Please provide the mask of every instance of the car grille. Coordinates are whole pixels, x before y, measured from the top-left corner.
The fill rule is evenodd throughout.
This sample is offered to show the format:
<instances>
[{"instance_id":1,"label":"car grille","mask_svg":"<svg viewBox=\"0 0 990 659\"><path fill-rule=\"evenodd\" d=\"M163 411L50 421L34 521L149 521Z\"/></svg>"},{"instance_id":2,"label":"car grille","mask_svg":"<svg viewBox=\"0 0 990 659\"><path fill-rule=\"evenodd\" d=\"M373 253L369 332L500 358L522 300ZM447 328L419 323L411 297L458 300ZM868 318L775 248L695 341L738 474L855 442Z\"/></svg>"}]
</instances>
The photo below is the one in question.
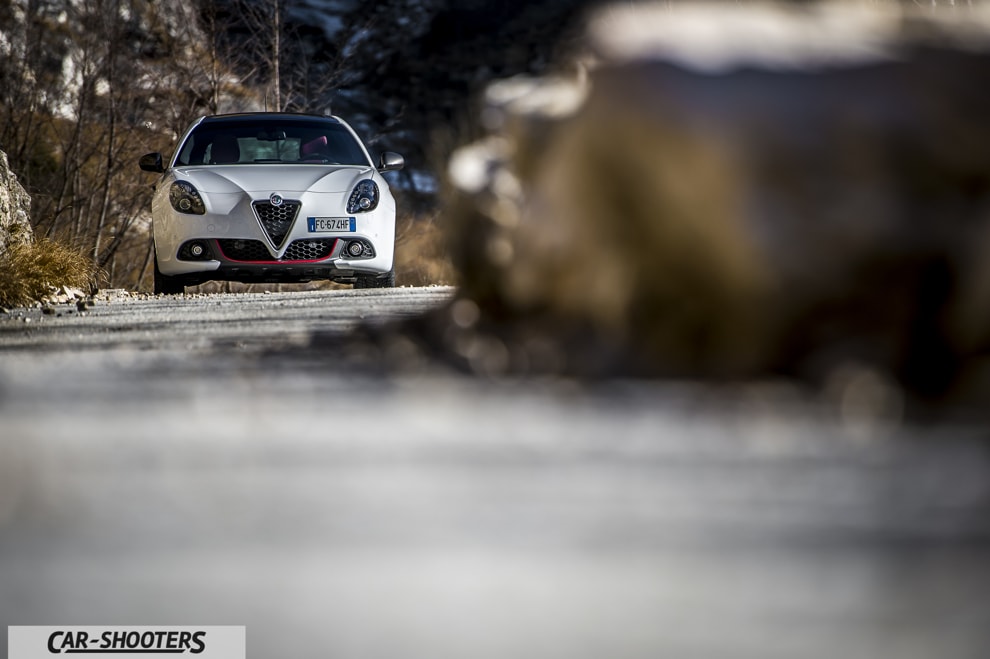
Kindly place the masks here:
<instances>
[{"instance_id":1,"label":"car grille","mask_svg":"<svg viewBox=\"0 0 990 659\"><path fill-rule=\"evenodd\" d=\"M230 260L245 261L273 261L275 260L263 242L256 240L242 240L222 239L217 242L224 256Z\"/></svg>"},{"instance_id":2,"label":"car grille","mask_svg":"<svg viewBox=\"0 0 990 659\"><path fill-rule=\"evenodd\" d=\"M327 239L302 239L291 242L281 259L276 259L272 256L263 242L255 240L221 239L217 242L224 256L230 260L246 262L283 262L320 260L328 257L332 254L336 241L335 237Z\"/></svg>"},{"instance_id":3,"label":"car grille","mask_svg":"<svg viewBox=\"0 0 990 659\"><path fill-rule=\"evenodd\" d=\"M303 239L294 241L290 244L285 253L282 260L290 261L311 260L318 260L327 258L332 252L337 239Z\"/></svg>"},{"instance_id":4,"label":"car grille","mask_svg":"<svg viewBox=\"0 0 990 659\"><path fill-rule=\"evenodd\" d=\"M280 246L289 232L301 205L299 201L284 201L280 206L274 206L268 201L255 201L253 207L263 228L268 236L276 246Z\"/></svg>"}]
</instances>

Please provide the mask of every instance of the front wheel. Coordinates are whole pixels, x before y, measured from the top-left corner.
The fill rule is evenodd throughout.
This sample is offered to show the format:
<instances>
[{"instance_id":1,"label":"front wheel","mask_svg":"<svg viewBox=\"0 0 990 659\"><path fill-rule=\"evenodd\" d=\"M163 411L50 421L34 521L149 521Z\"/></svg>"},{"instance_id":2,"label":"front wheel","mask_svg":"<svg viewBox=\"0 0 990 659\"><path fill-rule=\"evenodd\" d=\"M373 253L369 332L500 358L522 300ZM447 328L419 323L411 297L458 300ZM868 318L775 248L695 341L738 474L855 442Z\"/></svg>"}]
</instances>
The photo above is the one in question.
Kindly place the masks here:
<instances>
[{"instance_id":1,"label":"front wheel","mask_svg":"<svg viewBox=\"0 0 990 659\"><path fill-rule=\"evenodd\" d=\"M357 289L386 288L393 288L395 285L395 275L394 268L385 275L361 275L357 276L352 288Z\"/></svg>"},{"instance_id":2,"label":"front wheel","mask_svg":"<svg viewBox=\"0 0 990 659\"><path fill-rule=\"evenodd\" d=\"M175 295L184 293L185 287L179 278L167 276L161 273L158 266L157 255L155 255L154 262L154 294Z\"/></svg>"}]
</instances>

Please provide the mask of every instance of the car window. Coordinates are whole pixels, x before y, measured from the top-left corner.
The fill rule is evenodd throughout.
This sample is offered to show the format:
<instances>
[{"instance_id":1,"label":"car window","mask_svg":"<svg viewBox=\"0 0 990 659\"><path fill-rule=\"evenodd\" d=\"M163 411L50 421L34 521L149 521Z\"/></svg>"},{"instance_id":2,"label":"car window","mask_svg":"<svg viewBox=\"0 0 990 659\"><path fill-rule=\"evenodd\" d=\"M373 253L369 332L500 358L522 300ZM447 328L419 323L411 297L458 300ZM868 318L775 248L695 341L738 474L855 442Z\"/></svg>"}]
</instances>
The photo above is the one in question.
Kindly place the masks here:
<instances>
[{"instance_id":1,"label":"car window","mask_svg":"<svg viewBox=\"0 0 990 659\"><path fill-rule=\"evenodd\" d=\"M371 165L358 142L343 126L324 122L281 121L277 122L213 122L201 124L191 133L180 149L176 164L181 166L227 164L304 163L357 165L366 166Z\"/></svg>"}]
</instances>

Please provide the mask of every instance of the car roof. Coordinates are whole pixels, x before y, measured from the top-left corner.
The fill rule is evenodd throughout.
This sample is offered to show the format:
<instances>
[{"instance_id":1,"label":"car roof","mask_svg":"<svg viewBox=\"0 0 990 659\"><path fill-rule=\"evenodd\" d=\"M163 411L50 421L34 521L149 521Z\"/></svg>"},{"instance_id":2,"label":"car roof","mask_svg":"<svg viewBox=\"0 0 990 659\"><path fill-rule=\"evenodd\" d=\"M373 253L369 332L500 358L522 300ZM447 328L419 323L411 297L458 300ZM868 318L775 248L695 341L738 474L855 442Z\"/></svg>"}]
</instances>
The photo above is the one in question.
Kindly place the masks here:
<instances>
[{"instance_id":1,"label":"car roof","mask_svg":"<svg viewBox=\"0 0 990 659\"><path fill-rule=\"evenodd\" d=\"M204 116L199 123L201 124L218 123L235 123L256 121L260 119L269 120L296 120L301 119L316 120L320 120L335 124L343 123L335 117L323 115L296 113L274 112L249 112L247 113L236 113Z\"/></svg>"}]
</instances>

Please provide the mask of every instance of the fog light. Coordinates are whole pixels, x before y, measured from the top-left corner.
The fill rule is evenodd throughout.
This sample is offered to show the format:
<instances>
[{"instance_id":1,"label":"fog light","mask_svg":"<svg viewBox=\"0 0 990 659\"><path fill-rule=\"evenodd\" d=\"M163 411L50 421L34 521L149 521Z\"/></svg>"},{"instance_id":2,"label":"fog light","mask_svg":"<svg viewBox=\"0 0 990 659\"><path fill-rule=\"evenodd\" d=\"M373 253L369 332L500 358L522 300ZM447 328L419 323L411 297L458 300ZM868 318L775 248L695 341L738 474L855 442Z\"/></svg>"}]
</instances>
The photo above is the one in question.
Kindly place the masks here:
<instances>
[{"instance_id":1,"label":"fog light","mask_svg":"<svg viewBox=\"0 0 990 659\"><path fill-rule=\"evenodd\" d=\"M177 255L180 260L184 260L203 261L209 259L211 255L208 243L202 240L194 240L184 243L180 248Z\"/></svg>"},{"instance_id":2,"label":"fog light","mask_svg":"<svg viewBox=\"0 0 990 659\"><path fill-rule=\"evenodd\" d=\"M362 255L364 251L364 247L362 243L358 241L353 241L348 244L347 249L348 252L351 256L356 257Z\"/></svg>"}]
</instances>

